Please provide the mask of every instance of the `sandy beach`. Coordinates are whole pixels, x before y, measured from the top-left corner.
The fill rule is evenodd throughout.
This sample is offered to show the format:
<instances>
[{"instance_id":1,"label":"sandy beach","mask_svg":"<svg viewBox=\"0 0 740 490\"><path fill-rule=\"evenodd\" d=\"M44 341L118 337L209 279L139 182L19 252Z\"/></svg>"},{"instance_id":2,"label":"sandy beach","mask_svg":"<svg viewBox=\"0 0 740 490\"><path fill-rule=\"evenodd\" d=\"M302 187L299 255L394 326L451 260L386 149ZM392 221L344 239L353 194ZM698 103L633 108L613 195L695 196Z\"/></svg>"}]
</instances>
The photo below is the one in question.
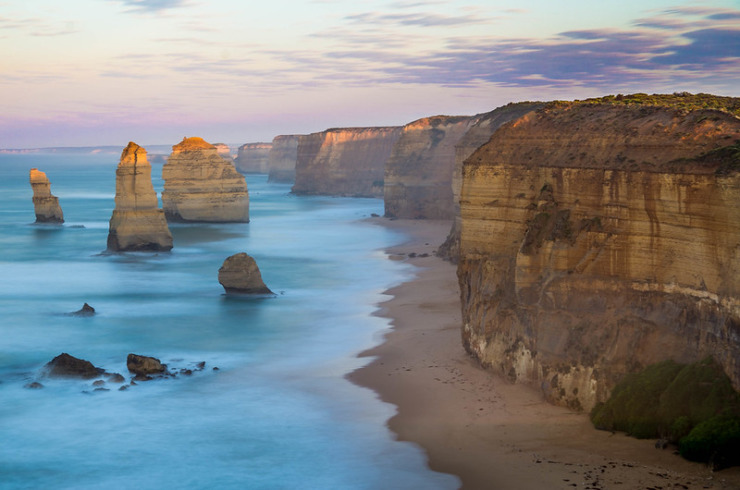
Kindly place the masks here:
<instances>
[{"instance_id":1,"label":"sandy beach","mask_svg":"<svg viewBox=\"0 0 740 490\"><path fill-rule=\"evenodd\" d=\"M348 376L353 382L375 390L381 399L397 406L397 414L387 422L399 439L419 444L427 453L432 470L458 475L465 489L534 489L578 488L671 489L685 488L740 489L740 468L713 472L704 465L687 462L674 453L676 448L656 449L653 440L637 440L618 434L594 430L586 414L549 405L535 387L512 384L492 372L483 370L463 349L460 337L461 316L455 266L436 257L433 252L445 240L451 222L374 219L376 224L410 233L411 241L387 251L391 260L403 260L417 267L415 278L386 292L392 298L380 305L377 314L392 319L392 325L383 344L361 354L375 359L368 365Z\"/></svg>"}]
</instances>

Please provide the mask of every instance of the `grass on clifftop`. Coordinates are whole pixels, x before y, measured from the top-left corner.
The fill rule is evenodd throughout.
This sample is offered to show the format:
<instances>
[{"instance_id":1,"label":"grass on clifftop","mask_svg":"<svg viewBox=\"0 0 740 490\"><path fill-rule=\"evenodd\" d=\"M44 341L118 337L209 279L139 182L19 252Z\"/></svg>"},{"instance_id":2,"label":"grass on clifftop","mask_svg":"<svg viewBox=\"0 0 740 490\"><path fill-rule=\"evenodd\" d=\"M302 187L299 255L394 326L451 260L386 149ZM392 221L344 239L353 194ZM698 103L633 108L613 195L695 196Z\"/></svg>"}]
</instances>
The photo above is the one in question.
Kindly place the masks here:
<instances>
[{"instance_id":1,"label":"grass on clifftop","mask_svg":"<svg viewBox=\"0 0 740 490\"><path fill-rule=\"evenodd\" d=\"M574 102L578 104L598 104L631 105L667 107L691 111L705 109L719 110L740 117L740 98L734 97L718 96L705 93L693 94L685 92L670 94L652 94L638 93L626 95L610 95L598 98L592 98Z\"/></svg>"},{"instance_id":2,"label":"grass on clifftop","mask_svg":"<svg viewBox=\"0 0 740 490\"><path fill-rule=\"evenodd\" d=\"M721 367L711 357L693 364L684 365L669 361L654 364L637 373L629 375L615 387L608 401L597 405L591 412L591 421L597 429L621 431L638 438L663 438L678 444L681 455L690 460L710 463L717 468L740 465L740 394L734 390L729 379Z\"/></svg>"}]
</instances>

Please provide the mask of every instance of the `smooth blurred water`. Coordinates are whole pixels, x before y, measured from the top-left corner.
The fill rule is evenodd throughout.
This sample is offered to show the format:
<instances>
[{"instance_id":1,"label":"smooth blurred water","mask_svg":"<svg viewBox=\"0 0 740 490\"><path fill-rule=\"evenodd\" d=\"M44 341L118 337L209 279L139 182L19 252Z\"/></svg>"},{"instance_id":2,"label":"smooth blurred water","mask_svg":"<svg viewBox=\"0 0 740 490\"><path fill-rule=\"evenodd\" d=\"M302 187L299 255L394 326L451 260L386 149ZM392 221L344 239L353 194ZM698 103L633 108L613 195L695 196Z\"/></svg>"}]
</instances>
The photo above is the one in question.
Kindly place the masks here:
<instances>
[{"instance_id":1,"label":"smooth blurred water","mask_svg":"<svg viewBox=\"0 0 740 490\"><path fill-rule=\"evenodd\" d=\"M457 478L427 470L423 453L412 444L396 442L384 424L395 408L377 400L375 393L347 382L343 376L368 361L355 355L377 342L388 321L371 315L386 289L412 273L401 263L389 261L381 250L402 240L402 236L359 220L383 209L381 200L292 196L288 185L268 184L265 176L249 176L250 224L171 224L175 247L171 253L104 254L108 225L114 203L116 158L109 155L28 154L0 156L0 488L215 488L314 489L455 488ZM111 371L127 375L125 363L128 352L158 357L174 368L190 368L205 360L207 368L190 376L144 382L120 392L113 383L108 392L93 392L91 382L43 378L43 365L63 351ZM273 298L226 297L217 280L217 270L228 255L244 251L256 258L267 286L279 294ZM28 173L32 166L46 172L66 218L63 226L35 225ZM91 318L67 316L86 301L98 310ZM161 165L153 165L154 188L161 192ZM36 379L46 387L37 391L24 386Z\"/></svg>"}]
</instances>

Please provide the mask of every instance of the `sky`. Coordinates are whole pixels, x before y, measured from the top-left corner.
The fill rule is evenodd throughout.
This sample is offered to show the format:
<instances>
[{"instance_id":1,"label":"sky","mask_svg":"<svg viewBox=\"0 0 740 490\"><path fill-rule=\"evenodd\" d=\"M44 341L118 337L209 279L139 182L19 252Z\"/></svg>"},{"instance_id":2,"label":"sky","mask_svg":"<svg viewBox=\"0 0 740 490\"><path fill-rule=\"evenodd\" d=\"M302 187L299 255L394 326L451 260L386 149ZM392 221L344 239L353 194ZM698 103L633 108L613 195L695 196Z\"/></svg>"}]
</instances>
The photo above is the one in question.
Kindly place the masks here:
<instances>
[{"instance_id":1,"label":"sky","mask_svg":"<svg viewBox=\"0 0 740 490\"><path fill-rule=\"evenodd\" d=\"M528 100L579 99L616 93L668 93L683 91L740 96L740 1L611 0L263 0L0 0L0 148L118 145L124 147L130 139L140 144L176 144L185 136L201 136L208 141L238 144L271 140L278 134L304 134L335 127L402 125L422 117L439 114L468 115L487 112L507 103Z\"/></svg>"}]
</instances>

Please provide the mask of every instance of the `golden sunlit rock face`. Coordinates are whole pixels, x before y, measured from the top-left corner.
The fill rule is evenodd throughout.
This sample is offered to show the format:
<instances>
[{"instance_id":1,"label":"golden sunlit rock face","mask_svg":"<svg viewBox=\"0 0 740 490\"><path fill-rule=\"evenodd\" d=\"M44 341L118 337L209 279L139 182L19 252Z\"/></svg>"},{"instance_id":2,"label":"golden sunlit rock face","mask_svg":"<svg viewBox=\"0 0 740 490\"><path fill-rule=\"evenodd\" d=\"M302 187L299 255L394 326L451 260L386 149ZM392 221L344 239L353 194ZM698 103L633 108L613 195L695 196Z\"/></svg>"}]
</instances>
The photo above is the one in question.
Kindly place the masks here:
<instances>
[{"instance_id":1,"label":"golden sunlit rock face","mask_svg":"<svg viewBox=\"0 0 740 490\"><path fill-rule=\"evenodd\" d=\"M740 179L737 143L740 139L740 119L731 112L671 106L670 98L662 105L591 103L553 103L498 129L490 140L465 161L463 169L459 279L463 311L463 343L480 362L512 378L537 384L553 402L586 411L605 398L624 374L667 358L690 363L711 354L724 368L736 387L740 389Z\"/></svg>"},{"instance_id":2,"label":"golden sunlit rock face","mask_svg":"<svg viewBox=\"0 0 740 490\"><path fill-rule=\"evenodd\" d=\"M37 223L64 223L63 213L57 197L52 195L50 189L50 183L45 173L35 168L31 168L29 178L33 193L32 199Z\"/></svg>"},{"instance_id":3,"label":"golden sunlit rock face","mask_svg":"<svg viewBox=\"0 0 740 490\"><path fill-rule=\"evenodd\" d=\"M392 149L400 134L400 127L375 127L371 128L338 128L300 137L297 153L296 174L293 192L297 194L314 194L359 197L381 197L383 193L384 168Z\"/></svg>"},{"instance_id":4,"label":"golden sunlit rock face","mask_svg":"<svg viewBox=\"0 0 740 490\"><path fill-rule=\"evenodd\" d=\"M235 168L233 164L220 156L216 147L198 137L189 137L173 147L173 151L162 170L162 176L165 182L162 197L163 208L168 221L215 222L249 222L249 198L245 178Z\"/></svg>"},{"instance_id":5,"label":"golden sunlit rock face","mask_svg":"<svg viewBox=\"0 0 740 490\"><path fill-rule=\"evenodd\" d=\"M159 207L157 197L152 184L151 175L151 166L148 162L145 149L131 141L123 151L116 173L116 186L115 207L109 225L109 233L107 243L108 249L112 251L169 251L174 243L163 212Z\"/></svg>"},{"instance_id":6,"label":"golden sunlit rock face","mask_svg":"<svg viewBox=\"0 0 740 490\"><path fill-rule=\"evenodd\" d=\"M268 157L268 182L283 183L295 183L295 172L297 157L298 145L301 135L279 135L273 139L271 148Z\"/></svg>"},{"instance_id":7,"label":"golden sunlit rock face","mask_svg":"<svg viewBox=\"0 0 740 490\"><path fill-rule=\"evenodd\" d=\"M452 190L452 179L455 161L455 146L463 136L477 121L479 117L445 116L435 116L417 120L403 127L402 133L385 166L384 179L384 194L385 215L392 218L427 219L452 219L455 214Z\"/></svg>"},{"instance_id":8,"label":"golden sunlit rock face","mask_svg":"<svg viewBox=\"0 0 740 490\"><path fill-rule=\"evenodd\" d=\"M248 143L239 147L237 157L235 161L235 165L238 170L243 173L259 173L266 174L269 170L269 155L272 148L272 143Z\"/></svg>"}]
</instances>

